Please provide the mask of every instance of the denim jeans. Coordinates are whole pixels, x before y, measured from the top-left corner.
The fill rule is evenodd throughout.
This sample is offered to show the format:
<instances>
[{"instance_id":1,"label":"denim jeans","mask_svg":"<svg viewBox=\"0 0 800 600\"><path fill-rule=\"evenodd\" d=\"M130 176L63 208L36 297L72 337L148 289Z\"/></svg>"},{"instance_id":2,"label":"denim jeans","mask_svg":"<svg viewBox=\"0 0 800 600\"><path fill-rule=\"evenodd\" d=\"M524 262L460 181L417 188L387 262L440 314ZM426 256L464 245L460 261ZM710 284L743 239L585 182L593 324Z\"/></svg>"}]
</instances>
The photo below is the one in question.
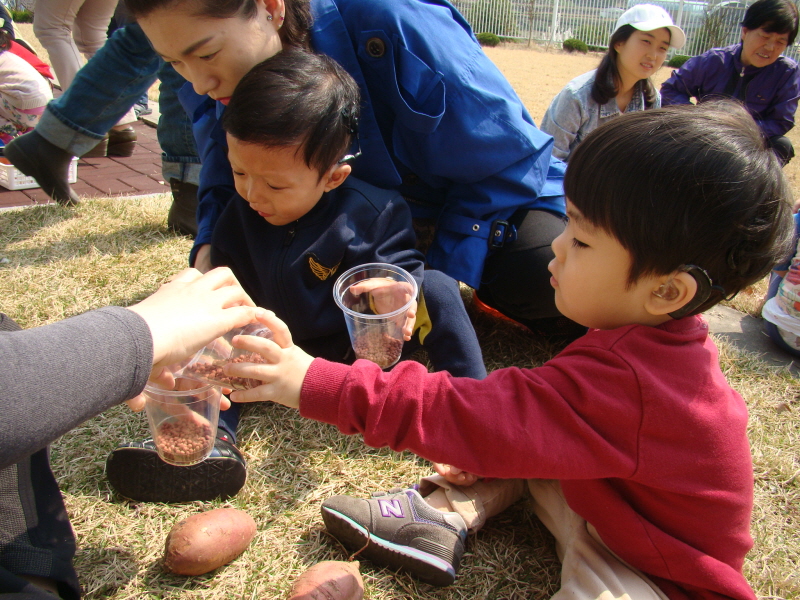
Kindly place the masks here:
<instances>
[{"instance_id":1,"label":"denim jeans","mask_svg":"<svg viewBox=\"0 0 800 600\"><path fill-rule=\"evenodd\" d=\"M78 156L93 148L150 87L158 76L161 80L159 105L161 114L158 127L158 137L163 153L163 169L165 181L176 178L184 182L198 184L200 163L191 129L191 122L177 99L177 91L186 81L157 55L138 24L130 23L115 31L106 43L78 73L70 86L63 95L49 104L35 130L54 145Z\"/></svg>"}]
</instances>

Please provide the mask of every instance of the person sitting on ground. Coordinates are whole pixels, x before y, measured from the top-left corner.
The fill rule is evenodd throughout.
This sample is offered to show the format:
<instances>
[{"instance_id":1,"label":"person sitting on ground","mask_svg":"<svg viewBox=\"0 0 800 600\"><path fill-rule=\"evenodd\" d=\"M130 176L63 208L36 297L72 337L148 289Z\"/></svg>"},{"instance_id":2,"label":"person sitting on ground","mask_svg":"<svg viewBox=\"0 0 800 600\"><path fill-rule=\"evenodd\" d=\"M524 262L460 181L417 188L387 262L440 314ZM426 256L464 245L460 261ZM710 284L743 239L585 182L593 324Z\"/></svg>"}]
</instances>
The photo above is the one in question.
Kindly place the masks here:
<instances>
[{"instance_id":1,"label":"person sitting on ground","mask_svg":"<svg viewBox=\"0 0 800 600\"><path fill-rule=\"evenodd\" d=\"M541 129L554 137L553 155L567 162L572 151L586 135L598 126L621 114L660 107L660 96L649 78L661 68L670 47L681 48L685 42L685 33L674 24L667 11L657 5L641 4L632 7L620 16L608 44L608 49L596 70L588 72L572 80L555 96L541 122Z\"/></svg>"},{"instance_id":2,"label":"person sitting on ground","mask_svg":"<svg viewBox=\"0 0 800 600\"><path fill-rule=\"evenodd\" d=\"M386 373L364 360L349 366L312 358L292 343L290 332L274 315L262 322L273 330L275 341L238 337L234 346L261 354L267 364L227 365L227 375L261 379L263 385L230 395L234 402L271 400L298 409L303 416L336 425L345 434L362 434L367 445L410 451L439 464L439 477L398 493L377 494L371 500L338 495L322 503L324 524L347 548L380 565L406 569L424 581L444 586L455 579L468 535L529 490L536 513L554 535L562 569L562 589L555 597L663 599L711 598L756 599L741 570L752 543L753 468L747 433L748 417L745 402L727 383L702 312L764 277L792 244L791 194L779 160L766 145L755 122L743 108L731 102L639 112L609 122L589 134L571 156L565 179L568 221L565 232L552 243L555 257L549 265L558 309L591 330L538 369L499 368L482 381L455 378L446 373L429 373L411 360Z\"/></svg>"},{"instance_id":3,"label":"person sitting on ground","mask_svg":"<svg viewBox=\"0 0 800 600\"><path fill-rule=\"evenodd\" d=\"M23 330L7 316L0 313L0 352L5 368L0 371L0 411L3 415L3 426L0 430L0 597L33 600L80 599L80 587L72 562L75 552L75 539L57 483L50 468L47 445L74 427L112 407L141 393L150 374L157 376L163 367L185 359L208 343L235 328L255 321L256 309L229 269L220 268L203 275L191 268L179 273L152 295L129 308L107 307L34 329ZM47 418L31 418L32 414L46 412Z\"/></svg>"},{"instance_id":4,"label":"person sitting on ground","mask_svg":"<svg viewBox=\"0 0 800 600\"><path fill-rule=\"evenodd\" d=\"M353 267L369 263L387 263L409 271L419 285L419 304L406 325L403 357L424 348L433 367L459 377L482 378L486 376L481 350L455 281L437 270L425 270L423 254L417 252L409 207L397 191L380 189L352 177L349 150L358 136L360 94L355 80L330 57L298 50L285 50L253 68L238 84L221 123L227 134L228 154L238 195L229 201L220 216L211 241L211 264L229 266L256 303L277 313L292 327L298 344L312 355L347 364L355 359L344 315L334 300L334 285L339 275ZM179 502L234 496L246 481L245 462L234 445L239 417L238 404L221 414L215 452L205 461L189 468L172 466L159 459L152 440L122 444L109 455L106 472L111 485L124 496L141 501Z\"/></svg>"},{"instance_id":5,"label":"person sitting on ground","mask_svg":"<svg viewBox=\"0 0 800 600\"><path fill-rule=\"evenodd\" d=\"M795 221L795 240L792 253L783 261L774 267L771 274L762 314L764 321L764 329L768 335L777 346L794 357L800 357L800 250L798 250L798 241L800 241L800 213L796 213L794 217Z\"/></svg>"},{"instance_id":6,"label":"person sitting on ground","mask_svg":"<svg viewBox=\"0 0 800 600\"><path fill-rule=\"evenodd\" d=\"M794 147L785 134L793 128L800 95L800 69L795 61L782 55L783 51L794 42L798 29L798 9L793 0L759 0L748 7L741 25L741 43L723 48L714 48L685 62L661 87L662 103L666 105L688 104L692 98L699 102L714 98L729 97L741 101L756 121L771 147L785 165L794 155Z\"/></svg>"},{"instance_id":7,"label":"person sitting on ground","mask_svg":"<svg viewBox=\"0 0 800 600\"><path fill-rule=\"evenodd\" d=\"M47 104L53 97L50 83L30 64L23 58L9 51L13 40L13 30L9 21L1 16L2 22L0 26L0 146L4 145L16 137L33 129L39 120Z\"/></svg>"}]
</instances>

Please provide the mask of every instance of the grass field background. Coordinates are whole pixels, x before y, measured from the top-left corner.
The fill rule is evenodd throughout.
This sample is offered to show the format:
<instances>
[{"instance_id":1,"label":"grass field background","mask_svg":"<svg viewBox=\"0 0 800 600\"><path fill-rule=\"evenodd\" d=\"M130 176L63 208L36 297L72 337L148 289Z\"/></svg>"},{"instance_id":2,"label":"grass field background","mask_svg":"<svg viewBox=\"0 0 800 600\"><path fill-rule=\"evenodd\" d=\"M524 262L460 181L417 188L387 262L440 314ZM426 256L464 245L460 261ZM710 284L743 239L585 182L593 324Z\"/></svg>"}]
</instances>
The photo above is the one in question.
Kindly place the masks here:
<instances>
[{"instance_id":1,"label":"grass field background","mask_svg":"<svg viewBox=\"0 0 800 600\"><path fill-rule=\"evenodd\" d=\"M231 501L169 505L130 502L112 493L103 473L106 455L121 441L141 439L148 434L144 417L119 406L85 423L53 444L52 460L78 539L77 568L88 599L270 599L283 597L298 574L318 560L347 558L347 554L323 529L318 507L327 496L342 493L366 497L373 491L409 484L431 471L428 463L409 454L366 448L359 436L343 437L333 427L303 420L293 411L271 404L245 406L238 443L248 462L248 483ZM9 260L0 266L0 309L27 327L42 325L107 304L129 305L155 290L160 281L184 267L191 242L167 231L165 221L170 198L164 195L138 199L103 199L88 201L74 209L43 206L0 212L0 256ZM800 401L800 386L791 375L768 366L719 339L722 368L734 388L746 399L751 415L749 432L756 476L756 502L751 530L756 543L745 564L745 573L760 598L800 598L800 501ZM522 501L495 519L469 542L456 585L443 589L432 588L409 577L361 563L369 598L376 600L418 598L426 600L548 598L557 590L559 569L550 537ZM227 505L245 510L257 521L259 532L248 550L231 565L203 576L188 578L166 574L160 565L165 537L174 522L196 512ZM487 53L513 84L538 123L552 96L570 79L596 66L598 55L577 56L516 48L487 49ZM464 289L489 370L512 365L526 368L538 365L558 350L542 341L471 311L469 292ZM794 182L793 164L786 171ZM739 307L757 314L757 308Z\"/></svg>"}]
</instances>

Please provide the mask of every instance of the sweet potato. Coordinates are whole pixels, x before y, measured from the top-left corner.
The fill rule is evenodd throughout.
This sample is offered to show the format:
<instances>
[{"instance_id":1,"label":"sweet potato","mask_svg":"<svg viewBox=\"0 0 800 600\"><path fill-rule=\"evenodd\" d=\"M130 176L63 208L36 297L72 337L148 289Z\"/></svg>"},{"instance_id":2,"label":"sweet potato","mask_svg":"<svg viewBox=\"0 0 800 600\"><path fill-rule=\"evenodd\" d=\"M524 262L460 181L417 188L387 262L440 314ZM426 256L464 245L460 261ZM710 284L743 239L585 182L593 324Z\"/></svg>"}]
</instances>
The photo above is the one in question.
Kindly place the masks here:
<instances>
[{"instance_id":1,"label":"sweet potato","mask_svg":"<svg viewBox=\"0 0 800 600\"><path fill-rule=\"evenodd\" d=\"M288 600L363 600L364 586L359 570L359 562L331 561L324 561L314 565L300 575L293 585Z\"/></svg>"},{"instance_id":2,"label":"sweet potato","mask_svg":"<svg viewBox=\"0 0 800 600\"><path fill-rule=\"evenodd\" d=\"M165 547L165 567L171 572L182 575L200 575L213 570L230 562L244 552L256 533L256 523L246 512L230 508L221 508L194 515L175 524L167 536Z\"/></svg>"}]
</instances>

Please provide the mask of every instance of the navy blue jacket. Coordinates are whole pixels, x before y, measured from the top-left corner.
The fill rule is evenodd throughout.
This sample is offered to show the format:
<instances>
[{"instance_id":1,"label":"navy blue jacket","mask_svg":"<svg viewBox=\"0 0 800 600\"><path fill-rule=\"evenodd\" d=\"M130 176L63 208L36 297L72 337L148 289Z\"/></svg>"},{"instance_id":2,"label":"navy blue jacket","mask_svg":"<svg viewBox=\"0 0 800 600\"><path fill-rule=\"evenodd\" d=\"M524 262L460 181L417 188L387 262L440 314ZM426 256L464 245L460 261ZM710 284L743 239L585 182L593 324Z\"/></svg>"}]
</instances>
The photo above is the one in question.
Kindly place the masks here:
<instances>
[{"instance_id":1,"label":"navy blue jacket","mask_svg":"<svg viewBox=\"0 0 800 600\"><path fill-rule=\"evenodd\" d=\"M565 164L551 157L552 137L538 130L513 88L483 51L464 18L444 0L310 0L314 19L310 37L314 50L336 59L357 81L363 98L358 140L364 153L353 164L355 176L379 187L396 189L412 201L412 216L437 219L436 235L427 256L428 264L473 287L479 287L485 258L490 251L490 239L502 242L505 229L497 221L507 220L519 209L541 209L564 215L563 180ZM194 92L188 84L179 95L193 122L202 167L199 196L197 246L209 243L217 218L234 191L224 136L218 121L224 106Z\"/></svg>"},{"instance_id":2,"label":"navy blue jacket","mask_svg":"<svg viewBox=\"0 0 800 600\"><path fill-rule=\"evenodd\" d=\"M229 266L256 304L274 311L288 326L296 342L347 332L345 320L333 297L333 286L339 275L352 267L371 262L389 263L402 268L413 275L421 289L424 267L422 254L414 249L415 241L408 205L397 192L376 188L351 176L341 186L325 194L314 208L296 222L282 226L271 225L254 211L237 193L221 213L212 238L211 260L214 266Z\"/></svg>"}]
</instances>

